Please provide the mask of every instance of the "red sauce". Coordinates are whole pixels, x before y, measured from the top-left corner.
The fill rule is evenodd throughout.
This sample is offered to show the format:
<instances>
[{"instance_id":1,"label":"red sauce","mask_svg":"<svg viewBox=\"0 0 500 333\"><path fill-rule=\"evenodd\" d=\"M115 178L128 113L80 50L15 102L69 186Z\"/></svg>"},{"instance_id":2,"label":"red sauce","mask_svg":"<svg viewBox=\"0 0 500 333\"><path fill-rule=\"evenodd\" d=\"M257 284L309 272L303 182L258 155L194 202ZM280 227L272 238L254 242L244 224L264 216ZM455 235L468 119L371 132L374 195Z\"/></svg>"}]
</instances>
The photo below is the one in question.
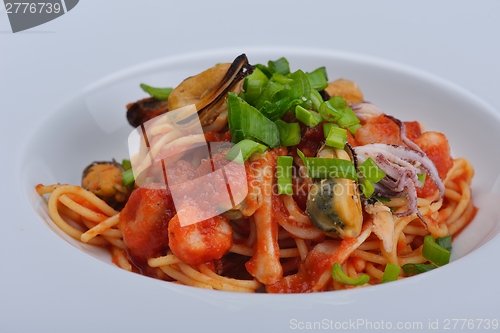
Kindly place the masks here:
<instances>
[{"instance_id":1,"label":"red sauce","mask_svg":"<svg viewBox=\"0 0 500 333\"><path fill-rule=\"evenodd\" d=\"M293 198L299 207L304 211L306 210L306 206L308 194L309 194L308 185L305 183L300 183L302 179L298 178L293 178L292 181L292 185L294 190L293 197Z\"/></svg>"},{"instance_id":2,"label":"red sauce","mask_svg":"<svg viewBox=\"0 0 500 333\"><path fill-rule=\"evenodd\" d=\"M69 193L66 194L66 196L72 200L86 208L87 208L99 214L102 212L97 208L97 207L87 200L84 197L77 194ZM106 219L107 217L106 215L102 214L103 219Z\"/></svg>"},{"instance_id":3,"label":"red sauce","mask_svg":"<svg viewBox=\"0 0 500 333\"><path fill-rule=\"evenodd\" d=\"M354 238L347 238L342 240L338 250L332 241L327 241L310 251L304 262L300 264L299 270L296 274L288 276L273 284L266 287L266 292L277 293L300 293L313 292L315 287L324 288L327 286L316 286L323 274L330 271L334 263L338 263L343 264L348 257L353 244L358 240Z\"/></svg>"},{"instance_id":4,"label":"red sauce","mask_svg":"<svg viewBox=\"0 0 500 333\"><path fill-rule=\"evenodd\" d=\"M296 152L298 148L306 157L314 157L317 151L320 142L324 141L323 123L321 123L314 127L308 127L304 130L303 128L303 134L300 142L297 146L293 146L290 150L292 154L296 156Z\"/></svg>"},{"instance_id":5,"label":"red sauce","mask_svg":"<svg viewBox=\"0 0 500 333\"><path fill-rule=\"evenodd\" d=\"M208 142L231 142L231 138L229 130L223 133L211 131L203 133L205 134L205 140Z\"/></svg>"}]
</instances>

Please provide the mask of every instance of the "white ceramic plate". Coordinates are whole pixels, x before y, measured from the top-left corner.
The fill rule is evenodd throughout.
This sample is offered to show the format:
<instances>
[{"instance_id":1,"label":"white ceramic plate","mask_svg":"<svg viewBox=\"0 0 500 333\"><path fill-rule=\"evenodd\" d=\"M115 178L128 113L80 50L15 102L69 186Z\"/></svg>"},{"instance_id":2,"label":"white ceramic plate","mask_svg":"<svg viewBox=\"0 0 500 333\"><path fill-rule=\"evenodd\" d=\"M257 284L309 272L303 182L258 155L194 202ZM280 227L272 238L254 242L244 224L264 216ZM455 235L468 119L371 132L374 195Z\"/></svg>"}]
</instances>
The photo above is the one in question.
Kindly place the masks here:
<instances>
[{"instance_id":1,"label":"white ceramic plate","mask_svg":"<svg viewBox=\"0 0 500 333\"><path fill-rule=\"evenodd\" d=\"M429 74L400 65L352 54L314 50L250 48L218 50L163 59L121 71L94 84L51 115L33 135L18 163L23 187L27 200L40 219L33 223L43 223L58 236L45 238L45 245L50 247L52 242L64 242L95 258L90 260L79 255L74 257L103 280L151 295L149 305L165 309L165 331L169 324L188 330L204 326L190 317L196 312L195 318L205 318L205 323L221 325L221 330L235 328L239 331L282 331L304 327L315 322L323 329L336 325L355 322L358 329L370 328L369 324L383 325L382 321L394 328L400 322L420 323L425 330L435 319L456 318L495 318L492 306L498 308L499 300L483 302L477 307L478 294L487 295L500 290L488 276L497 276L500 272L499 265L491 265L491 256L500 249L499 226L500 199L499 154L495 153L500 137L500 116L491 107L460 87ZM326 66L330 79L345 78L355 81L361 88L366 98L384 111L402 120L419 120L429 129L444 132L449 139L454 157L464 157L472 161L476 171L472 189L479 212L473 222L455 239L452 260L449 265L422 275L384 285L347 291L302 295L245 295L203 290L171 284L121 271L111 263L107 251L75 241L59 230L47 217L45 204L34 191L35 184L66 183L79 184L82 171L91 161L128 158L127 138L132 129L125 119L125 105L146 96L139 87L140 82L156 86L175 86L185 78L221 62L231 61L240 53L246 53L251 63L264 63L285 55L294 69L312 70L320 66ZM116 297L107 303L135 306L145 301L133 292ZM106 298L107 289L104 282L100 293Z\"/></svg>"}]
</instances>

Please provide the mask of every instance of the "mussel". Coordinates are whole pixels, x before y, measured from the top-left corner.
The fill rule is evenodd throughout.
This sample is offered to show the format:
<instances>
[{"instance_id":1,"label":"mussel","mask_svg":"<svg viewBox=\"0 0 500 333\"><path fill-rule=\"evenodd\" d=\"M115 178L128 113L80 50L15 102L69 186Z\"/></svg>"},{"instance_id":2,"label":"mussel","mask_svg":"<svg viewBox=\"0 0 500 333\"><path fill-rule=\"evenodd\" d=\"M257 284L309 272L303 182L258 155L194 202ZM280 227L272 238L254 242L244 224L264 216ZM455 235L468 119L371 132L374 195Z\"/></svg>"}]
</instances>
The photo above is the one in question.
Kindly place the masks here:
<instances>
[{"instance_id":1,"label":"mussel","mask_svg":"<svg viewBox=\"0 0 500 333\"><path fill-rule=\"evenodd\" d=\"M121 164L117 163L114 159L113 161L94 162L85 168L82 175L82 187L87 190L93 193L104 201L116 210L121 210L125 204L133 188L123 185L122 174L125 171Z\"/></svg>"},{"instance_id":2,"label":"mussel","mask_svg":"<svg viewBox=\"0 0 500 333\"><path fill-rule=\"evenodd\" d=\"M359 190L356 182L352 180L344 178L327 178L325 179L316 179L310 187L306 205L306 211L314 225L328 235L334 237L346 238L357 237L360 233L363 220L363 215ZM318 152L317 156L323 158L338 158L348 160L354 159L347 151L340 149L336 149L324 146Z\"/></svg>"},{"instance_id":3,"label":"mussel","mask_svg":"<svg viewBox=\"0 0 500 333\"><path fill-rule=\"evenodd\" d=\"M194 76L187 78L172 91L168 99L168 106L169 110L174 110L191 104L195 104L198 111L199 118L202 126L210 125L220 115L227 111L227 107L225 103L225 98L230 90L239 94L242 88L243 80L245 77L253 72L254 67L250 65L245 54L241 54L240 56L236 57L232 63L222 63L208 69Z\"/></svg>"},{"instance_id":4,"label":"mussel","mask_svg":"<svg viewBox=\"0 0 500 333\"><path fill-rule=\"evenodd\" d=\"M164 100L159 100L153 97L149 97L127 105L127 114L126 112L127 119L130 125L134 127L138 127L150 120L168 111L168 102Z\"/></svg>"},{"instance_id":5,"label":"mussel","mask_svg":"<svg viewBox=\"0 0 500 333\"><path fill-rule=\"evenodd\" d=\"M137 127L154 118L166 112L180 108L192 104L196 105L200 121L203 127L211 125L220 115L223 121L216 122L215 131L226 124L227 108L225 102L225 98L230 90L236 93L241 92L243 81L245 77L253 72L254 67L250 65L245 54L241 54L240 56L236 57L232 63L222 63L208 69L196 75L189 77L183 81L175 88L171 92L167 100L158 100L153 97L143 99L127 105L127 120L133 127Z\"/></svg>"}]
</instances>

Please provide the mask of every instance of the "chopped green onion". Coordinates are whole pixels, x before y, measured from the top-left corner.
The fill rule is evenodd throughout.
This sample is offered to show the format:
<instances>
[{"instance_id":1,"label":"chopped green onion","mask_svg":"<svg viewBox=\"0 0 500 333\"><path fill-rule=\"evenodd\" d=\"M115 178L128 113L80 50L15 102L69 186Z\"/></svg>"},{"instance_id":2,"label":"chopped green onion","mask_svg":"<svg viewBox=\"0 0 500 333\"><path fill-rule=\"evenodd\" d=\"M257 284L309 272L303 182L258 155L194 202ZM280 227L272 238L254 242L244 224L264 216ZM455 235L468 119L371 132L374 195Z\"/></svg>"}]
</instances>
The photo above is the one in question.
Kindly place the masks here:
<instances>
[{"instance_id":1,"label":"chopped green onion","mask_svg":"<svg viewBox=\"0 0 500 333\"><path fill-rule=\"evenodd\" d=\"M173 88L162 88L152 87L148 85L141 83L140 86L142 89L153 97L159 100L167 100L170 94L173 90Z\"/></svg>"},{"instance_id":2,"label":"chopped green onion","mask_svg":"<svg viewBox=\"0 0 500 333\"><path fill-rule=\"evenodd\" d=\"M295 122L291 123L288 123L280 119L274 121L278 128L280 134L281 146L294 146L300 143L301 138L300 133L300 127L299 123Z\"/></svg>"},{"instance_id":3,"label":"chopped green onion","mask_svg":"<svg viewBox=\"0 0 500 333\"><path fill-rule=\"evenodd\" d=\"M293 80L293 79L280 73L276 72L272 74L271 80L280 83L284 85L291 83Z\"/></svg>"},{"instance_id":4,"label":"chopped green onion","mask_svg":"<svg viewBox=\"0 0 500 333\"><path fill-rule=\"evenodd\" d=\"M367 158L364 162L359 165L358 164L358 169L364 177L374 183L378 183L381 179L385 177L386 175L380 168L372 159L373 158Z\"/></svg>"},{"instance_id":5,"label":"chopped green onion","mask_svg":"<svg viewBox=\"0 0 500 333\"><path fill-rule=\"evenodd\" d=\"M306 168L309 177L314 178L345 178L353 180L358 180L355 169L354 164L350 161L345 160L336 158L312 158L306 157L301 151L297 149L297 153L302 160Z\"/></svg>"},{"instance_id":6,"label":"chopped green onion","mask_svg":"<svg viewBox=\"0 0 500 333\"><path fill-rule=\"evenodd\" d=\"M370 198L373 194L375 190L372 182L366 178L363 178L360 183L360 186L364 196L367 198Z\"/></svg>"},{"instance_id":7,"label":"chopped green onion","mask_svg":"<svg viewBox=\"0 0 500 333\"><path fill-rule=\"evenodd\" d=\"M357 130L362 127L362 125L358 123L359 124L355 124L347 127L349 131L350 131L353 136L355 135Z\"/></svg>"},{"instance_id":8,"label":"chopped green onion","mask_svg":"<svg viewBox=\"0 0 500 333\"><path fill-rule=\"evenodd\" d=\"M269 103L274 99L274 95L280 91L284 89L283 84L280 83L273 80L268 80L267 84L266 85L259 96L255 101L255 102L254 106L258 109L262 108L264 104L264 102L268 102Z\"/></svg>"},{"instance_id":9,"label":"chopped green onion","mask_svg":"<svg viewBox=\"0 0 500 333\"><path fill-rule=\"evenodd\" d=\"M124 170L128 170L131 169L132 165L131 166L131 161L127 159L123 159L122 162L122 168L123 166Z\"/></svg>"},{"instance_id":10,"label":"chopped green onion","mask_svg":"<svg viewBox=\"0 0 500 333\"><path fill-rule=\"evenodd\" d=\"M256 80L259 81L263 81L266 83L270 80L262 70L258 68L254 68L253 72L245 78L243 85L243 88L245 91L248 90L247 83L248 85L248 81Z\"/></svg>"},{"instance_id":11,"label":"chopped green onion","mask_svg":"<svg viewBox=\"0 0 500 333\"><path fill-rule=\"evenodd\" d=\"M290 89L293 93L294 99L299 99L303 102L310 98L311 92L312 90L308 79L305 73L301 70L297 70L289 75L289 77L294 80L289 84Z\"/></svg>"},{"instance_id":12,"label":"chopped green onion","mask_svg":"<svg viewBox=\"0 0 500 333\"><path fill-rule=\"evenodd\" d=\"M304 109L301 105L297 105L295 109L295 114L296 118L307 126L309 127L313 127L319 124L322 120L321 116L316 112L314 111Z\"/></svg>"},{"instance_id":13,"label":"chopped green onion","mask_svg":"<svg viewBox=\"0 0 500 333\"><path fill-rule=\"evenodd\" d=\"M418 179L421 183L422 184L421 187L424 187L427 174L425 173L421 174L417 174L417 177Z\"/></svg>"},{"instance_id":14,"label":"chopped green onion","mask_svg":"<svg viewBox=\"0 0 500 333\"><path fill-rule=\"evenodd\" d=\"M317 91L321 91L325 89L328 85L328 80L326 71L325 67L320 67L313 71L314 72L306 73L306 74L309 80L311 87Z\"/></svg>"},{"instance_id":15,"label":"chopped green onion","mask_svg":"<svg viewBox=\"0 0 500 333\"><path fill-rule=\"evenodd\" d=\"M319 111L319 112L323 118L327 121L332 122L336 122L341 116L340 112L329 102L333 100L333 99L328 100L330 101L326 101L320 104Z\"/></svg>"},{"instance_id":16,"label":"chopped green onion","mask_svg":"<svg viewBox=\"0 0 500 333\"><path fill-rule=\"evenodd\" d=\"M339 126L347 128L360 123L359 119L350 107L346 107L345 109L344 107L341 117L336 121L340 125Z\"/></svg>"},{"instance_id":17,"label":"chopped green onion","mask_svg":"<svg viewBox=\"0 0 500 333\"><path fill-rule=\"evenodd\" d=\"M412 275L427 272L436 268L436 266L432 264L418 264L410 263L402 266L402 268L405 274Z\"/></svg>"},{"instance_id":18,"label":"chopped green onion","mask_svg":"<svg viewBox=\"0 0 500 333\"><path fill-rule=\"evenodd\" d=\"M320 109L320 113L325 120L333 122L337 122L340 127L348 128L352 126L360 123L360 121L344 99L340 96L335 96L321 104ZM354 134L358 127L353 127L351 131Z\"/></svg>"},{"instance_id":19,"label":"chopped green onion","mask_svg":"<svg viewBox=\"0 0 500 333\"><path fill-rule=\"evenodd\" d=\"M282 194L291 195L293 194L292 179L292 169L293 157L289 156L278 156L277 161L276 167L277 187L278 194Z\"/></svg>"},{"instance_id":20,"label":"chopped green onion","mask_svg":"<svg viewBox=\"0 0 500 333\"><path fill-rule=\"evenodd\" d=\"M449 251L453 250L452 249L452 245L451 241L452 239L451 235L449 235L442 237L438 238L435 240L438 245L444 248Z\"/></svg>"},{"instance_id":21,"label":"chopped green onion","mask_svg":"<svg viewBox=\"0 0 500 333\"><path fill-rule=\"evenodd\" d=\"M123 184L127 186L133 184L135 180L134 176L133 169L128 169L122 173L122 178Z\"/></svg>"},{"instance_id":22,"label":"chopped green onion","mask_svg":"<svg viewBox=\"0 0 500 333\"><path fill-rule=\"evenodd\" d=\"M238 95L240 98L248 102L246 95L247 94L243 91L241 91Z\"/></svg>"},{"instance_id":23,"label":"chopped green onion","mask_svg":"<svg viewBox=\"0 0 500 333\"><path fill-rule=\"evenodd\" d=\"M433 236L432 235L428 235L424 237L424 243L422 249L422 253L423 257L438 266L441 266L449 263L451 255L450 251L441 246L437 244Z\"/></svg>"},{"instance_id":24,"label":"chopped green onion","mask_svg":"<svg viewBox=\"0 0 500 333\"><path fill-rule=\"evenodd\" d=\"M248 160L251 155L255 153L263 153L269 148L264 145L249 139L244 139L239 142L229 150L225 156L226 159L239 163L243 163Z\"/></svg>"},{"instance_id":25,"label":"chopped green onion","mask_svg":"<svg viewBox=\"0 0 500 333\"><path fill-rule=\"evenodd\" d=\"M249 104L254 105L256 101L262 92L265 88L269 81L266 75L259 69L255 68L252 74L246 77L244 81L243 88L245 92L245 99Z\"/></svg>"},{"instance_id":26,"label":"chopped green onion","mask_svg":"<svg viewBox=\"0 0 500 333\"><path fill-rule=\"evenodd\" d=\"M273 121L280 118L295 105L300 105L312 103L309 99L311 92L310 84L304 72L298 69L297 71L286 76L284 76L278 73L274 73L264 90L255 102L255 106L260 112Z\"/></svg>"},{"instance_id":27,"label":"chopped green onion","mask_svg":"<svg viewBox=\"0 0 500 333\"><path fill-rule=\"evenodd\" d=\"M280 83L272 80L269 80L267 84L264 88L264 89L260 95L256 100L254 105L257 109L261 109L267 101L270 105L274 99L275 94L284 89L284 85Z\"/></svg>"},{"instance_id":28,"label":"chopped green onion","mask_svg":"<svg viewBox=\"0 0 500 333\"><path fill-rule=\"evenodd\" d=\"M253 105L262 92L267 82L266 82L262 80L248 80L244 94L244 98L249 104Z\"/></svg>"},{"instance_id":29,"label":"chopped green onion","mask_svg":"<svg viewBox=\"0 0 500 333\"><path fill-rule=\"evenodd\" d=\"M330 147L341 149L343 149L347 141L347 132L345 129L338 127L331 127L325 142L326 145Z\"/></svg>"},{"instance_id":30,"label":"chopped green onion","mask_svg":"<svg viewBox=\"0 0 500 333\"><path fill-rule=\"evenodd\" d=\"M308 101L312 102L311 103L311 107L316 111L319 111L321 105L324 101L322 97L318 91L314 89L311 89L310 97Z\"/></svg>"},{"instance_id":31,"label":"chopped green onion","mask_svg":"<svg viewBox=\"0 0 500 333\"><path fill-rule=\"evenodd\" d=\"M342 267L339 263L335 263L332 267L332 278L336 281L343 284L353 286L357 286L365 284L369 282L370 278L367 274L363 274L358 277L359 278L354 278L350 277L343 272Z\"/></svg>"},{"instance_id":32,"label":"chopped green onion","mask_svg":"<svg viewBox=\"0 0 500 333\"><path fill-rule=\"evenodd\" d=\"M331 97L328 101L329 105L333 108L340 111L340 110L344 109L349 106L348 105L344 98L340 96L337 96L339 95Z\"/></svg>"},{"instance_id":33,"label":"chopped green onion","mask_svg":"<svg viewBox=\"0 0 500 333\"><path fill-rule=\"evenodd\" d=\"M256 109L243 100L234 93L229 91L227 100L228 112L228 120L230 132L233 142L236 143L244 139L254 139L259 141L272 148L279 146L280 144L279 130L275 123L264 116Z\"/></svg>"},{"instance_id":34,"label":"chopped green onion","mask_svg":"<svg viewBox=\"0 0 500 333\"><path fill-rule=\"evenodd\" d=\"M268 79L271 78L272 74L268 67L262 64L257 64L256 63L255 68L260 70Z\"/></svg>"},{"instance_id":35,"label":"chopped green onion","mask_svg":"<svg viewBox=\"0 0 500 333\"><path fill-rule=\"evenodd\" d=\"M268 67L270 72L273 73L277 72L281 74L286 75L290 73L290 68L288 60L283 57L275 61L268 61Z\"/></svg>"},{"instance_id":36,"label":"chopped green onion","mask_svg":"<svg viewBox=\"0 0 500 333\"><path fill-rule=\"evenodd\" d=\"M400 270L400 266L389 263L386 264L386 265L382 279L382 283L390 282L392 281L396 281L398 278Z\"/></svg>"},{"instance_id":37,"label":"chopped green onion","mask_svg":"<svg viewBox=\"0 0 500 333\"><path fill-rule=\"evenodd\" d=\"M296 105L299 105L304 108L308 110L312 110L311 109L315 111L314 108L312 100L309 98L304 101L301 103ZM312 97L312 92L311 95Z\"/></svg>"},{"instance_id":38,"label":"chopped green onion","mask_svg":"<svg viewBox=\"0 0 500 333\"><path fill-rule=\"evenodd\" d=\"M333 123L323 123L323 130L325 139L327 138L330 131L332 127L340 127L337 124Z\"/></svg>"}]
</instances>

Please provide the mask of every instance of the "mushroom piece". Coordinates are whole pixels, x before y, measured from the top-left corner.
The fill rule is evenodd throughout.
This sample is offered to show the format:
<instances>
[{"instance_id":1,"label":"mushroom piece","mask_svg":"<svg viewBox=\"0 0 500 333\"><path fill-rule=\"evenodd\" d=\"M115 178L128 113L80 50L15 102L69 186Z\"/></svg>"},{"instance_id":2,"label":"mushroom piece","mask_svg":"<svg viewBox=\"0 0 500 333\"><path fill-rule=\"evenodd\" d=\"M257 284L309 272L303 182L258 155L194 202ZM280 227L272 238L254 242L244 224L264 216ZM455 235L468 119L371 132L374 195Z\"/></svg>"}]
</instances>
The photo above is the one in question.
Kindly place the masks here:
<instances>
[{"instance_id":1,"label":"mushroom piece","mask_svg":"<svg viewBox=\"0 0 500 333\"><path fill-rule=\"evenodd\" d=\"M125 170L121 165L114 160L110 161L94 162L84 169L82 176L82 187L91 192L103 200L112 207L117 210L121 210L124 206L133 188L123 185L122 174Z\"/></svg>"},{"instance_id":2,"label":"mushroom piece","mask_svg":"<svg viewBox=\"0 0 500 333\"><path fill-rule=\"evenodd\" d=\"M311 185L306 204L306 211L314 225L328 235L333 237L348 238L356 237L360 234L363 220L363 215L359 190L355 181L344 178L329 178L317 180ZM353 157L344 150L327 147L322 147L317 155L318 157L327 158L338 158L348 160L353 160Z\"/></svg>"}]
</instances>

